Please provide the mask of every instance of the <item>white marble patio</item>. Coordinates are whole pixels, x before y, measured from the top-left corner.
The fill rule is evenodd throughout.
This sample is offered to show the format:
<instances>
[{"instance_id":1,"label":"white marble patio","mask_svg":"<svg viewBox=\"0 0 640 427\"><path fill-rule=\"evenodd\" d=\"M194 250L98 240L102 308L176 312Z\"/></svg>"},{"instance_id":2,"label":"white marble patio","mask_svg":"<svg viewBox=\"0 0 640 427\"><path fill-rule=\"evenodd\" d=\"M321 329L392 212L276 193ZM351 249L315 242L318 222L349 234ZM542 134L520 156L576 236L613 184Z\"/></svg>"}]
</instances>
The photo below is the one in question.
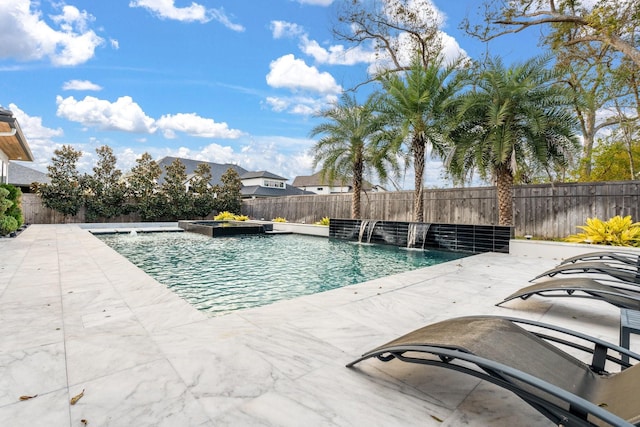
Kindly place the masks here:
<instances>
[{"instance_id":1,"label":"white marble patio","mask_svg":"<svg viewBox=\"0 0 640 427\"><path fill-rule=\"evenodd\" d=\"M32 225L15 239L0 239L0 426L358 426L418 425L423 426L547 426L552 424L515 396L489 384L451 371L392 362L365 361L355 370L343 366L367 350L425 324L459 315L480 314L514 315L554 323L616 341L620 311L604 303L573 299L512 301L505 309L493 306L498 300L524 285L532 275L558 263L557 259L499 254L484 254L340 289L212 319L193 308L87 232L74 225ZM73 406L69 400L84 390L84 396ZM20 396L36 396L29 400L19 401Z\"/></svg>"}]
</instances>

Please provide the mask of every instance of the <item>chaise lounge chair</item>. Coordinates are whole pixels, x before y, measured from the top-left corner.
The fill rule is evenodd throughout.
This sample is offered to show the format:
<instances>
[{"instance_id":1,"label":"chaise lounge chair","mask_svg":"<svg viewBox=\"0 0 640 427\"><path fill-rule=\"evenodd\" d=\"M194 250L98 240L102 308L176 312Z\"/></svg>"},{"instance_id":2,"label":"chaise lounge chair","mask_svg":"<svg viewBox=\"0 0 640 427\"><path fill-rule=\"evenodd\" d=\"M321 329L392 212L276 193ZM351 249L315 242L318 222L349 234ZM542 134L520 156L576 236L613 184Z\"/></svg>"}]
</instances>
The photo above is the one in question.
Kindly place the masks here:
<instances>
[{"instance_id":1,"label":"chaise lounge chair","mask_svg":"<svg viewBox=\"0 0 640 427\"><path fill-rule=\"evenodd\" d=\"M385 362L395 359L404 362L443 367L471 375L510 390L552 421L563 426L628 426L640 424L640 364L632 366L608 352L619 353L640 361L640 356L621 347L567 329L528 320L493 316L476 316L450 319L421 328L366 353L360 358L345 366L350 367L366 359L375 358ZM591 364L586 364L549 342L556 342L592 354ZM623 370L616 373L605 372L606 361L619 365ZM568 339L550 335L544 330L566 334ZM590 347L576 343L576 338L588 343ZM521 325L532 325L536 331L526 329Z\"/></svg>"},{"instance_id":2,"label":"chaise lounge chair","mask_svg":"<svg viewBox=\"0 0 640 427\"><path fill-rule=\"evenodd\" d=\"M561 264L531 279L533 281L542 277L547 276L552 277L558 274L569 274L592 273L610 276L618 281L633 284L640 285L640 271L638 268L628 267L622 264L618 264L603 262L592 262L578 262L566 264Z\"/></svg>"},{"instance_id":3,"label":"chaise lounge chair","mask_svg":"<svg viewBox=\"0 0 640 427\"><path fill-rule=\"evenodd\" d=\"M525 300L534 295L539 295L543 297L576 297L594 299L606 302L620 308L630 309L640 311L640 288L636 291L630 289L633 285L626 287L617 286L612 284L604 284L593 279L584 277L578 277L574 278L564 278L544 281L540 283L525 287L504 298L504 300L496 304L497 307L508 301L518 298Z\"/></svg>"},{"instance_id":4,"label":"chaise lounge chair","mask_svg":"<svg viewBox=\"0 0 640 427\"><path fill-rule=\"evenodd\" d=\"M578 261L598 261L615 262L632 266L640 267L640 254L631 252L617 251L601 251L599 252L592 252L568 258L562 261L560 265L565 264L574 263Z\"/></svg>"}]
</instances>

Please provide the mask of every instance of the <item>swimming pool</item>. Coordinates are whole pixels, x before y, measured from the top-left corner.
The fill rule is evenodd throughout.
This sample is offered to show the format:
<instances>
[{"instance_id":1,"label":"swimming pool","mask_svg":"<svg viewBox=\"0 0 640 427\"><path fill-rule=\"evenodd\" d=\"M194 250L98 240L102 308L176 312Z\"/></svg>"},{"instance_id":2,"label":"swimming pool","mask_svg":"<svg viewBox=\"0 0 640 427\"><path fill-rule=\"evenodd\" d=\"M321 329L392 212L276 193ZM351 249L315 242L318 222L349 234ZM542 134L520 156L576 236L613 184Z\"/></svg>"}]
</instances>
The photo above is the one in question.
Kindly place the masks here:
<instances>
[{"instance_id":1,"label":"swimming pool","mask_svg":"<svg viewBox=\"0 0 640 427\"><path fill-rule=\"evenodd\" d=\"M96 236L157 280L175 292L198 309L215 316L246 308L266 305L276 301L311 294L460 258L467 254L437 251L411 251L385 245L361 245L337 240L292 234L284 235L260 235L213 238L193 233L146 233Z\"/></svg>"}]
</instances>

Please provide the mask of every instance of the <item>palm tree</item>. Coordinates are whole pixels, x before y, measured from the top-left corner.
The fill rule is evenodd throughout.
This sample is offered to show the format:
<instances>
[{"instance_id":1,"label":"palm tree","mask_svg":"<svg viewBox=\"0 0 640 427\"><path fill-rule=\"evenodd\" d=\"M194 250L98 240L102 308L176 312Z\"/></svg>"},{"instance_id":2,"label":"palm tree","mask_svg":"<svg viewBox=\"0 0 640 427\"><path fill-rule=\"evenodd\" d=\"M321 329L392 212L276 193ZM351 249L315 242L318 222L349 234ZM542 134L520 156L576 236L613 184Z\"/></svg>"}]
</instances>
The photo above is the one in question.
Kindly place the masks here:
<instances>
[{"instance_id":1,"label":"palm tree","mask_svg":"<svg viewBox=\"0 0 640 427\"><path fill-rule=\"evenodd\" d=\"M431 145L433 154L443 156L447 144L446 135L451 116L455 114L452 101L460 87L456 72L459 62L444 65L442 58L438 58L425 67L420 61L414 60L409 70L402 74L396 73L383 74L379 79L383 88L381 95L381 108L386 121L392 127L391 133L396 137L391 144L398 152L404 142L408 146L409 158L412 158L415 172L415 185L413 205L413 220L420 222L424 221L423 192L426 146Z\"/></svg>"},{"instance_id":2,"label":"palm tree","mask_svg":"<svg viewBox=\"0 0 640 427\"><path fill-rule=\"evenodd\" d=\"M389 168L397 171L397 163L394 157L387 147L377 144L384 132L384 123L379 115L375 113L374 101L371 96L364 105L359 105L354 97L344 93L339 103L317 115L329 120L311 129L310 136L325 135L313 146L314 158L314 168L322 162L321 177L331 182L337 179L344 181L351 178L353 190L351 215L353 219L361 218L361 193L365 170L374 169L382 181L386 180Z\"/></svg>"},{"instance_id":3,"label":"palm tree","mask_svg":"<svg viewBox=\"0 0 640 427\"><path fill-rule=\"evenodd\" d=\"M512 189L518 166L529 164L545 167L552 165L566 165L571 154L577 147L578 143L575 131L578 122L570 113L571 98L566 89L557 84L554 72L547 69L549 57L535 58L506 69L500 59L490 59L484 68L471 77L472 90L458 97L458 125L452 135L455 144L446 161L447 168L452 175L459 178L467 176L477 169L483 178L491 177L496 180L500 225L512 225Z\"/></svg>"}]
</instances>

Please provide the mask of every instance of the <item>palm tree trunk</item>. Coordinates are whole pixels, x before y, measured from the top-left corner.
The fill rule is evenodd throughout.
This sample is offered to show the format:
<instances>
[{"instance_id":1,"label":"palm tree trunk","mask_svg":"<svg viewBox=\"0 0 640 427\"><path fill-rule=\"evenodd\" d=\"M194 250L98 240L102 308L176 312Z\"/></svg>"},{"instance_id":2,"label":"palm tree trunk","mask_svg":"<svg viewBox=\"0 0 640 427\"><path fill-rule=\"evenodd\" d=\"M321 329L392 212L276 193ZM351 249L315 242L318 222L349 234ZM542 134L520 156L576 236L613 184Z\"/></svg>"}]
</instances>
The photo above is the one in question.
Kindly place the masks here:
<instances>
[{"instance_id":1,"label":"palm tree trunk","mask_svg":"<svg viewBox=\"0 0 640 427\"><path fill-rule=\"evenodd\" d=\"M414 159L415 178L414 204L413 220L417 222L424 222L424 216L423 178L425 166L425 144L423 140L419 135L414 135L412 143L412 148Z\"/></svg>"},{"instance_id":2,"label":"palm tree trunk","mask_svg":"<svg viewBox=\"0 0 640 427\"><path fill-rule=\"evenodd\" d=\"M499 215L499 226L511 226L513 221L513 176L510 170L506 166L497 167L497 192Z\"/></svg>"},{"instance_id":3,"label":"palm tree trunk","mask_svg":"<svg viewBox=\"0 0 640 427\"><path fill-rule=\"evenodd\" d=\"M360 154L356 160L354 164L353 177L353 193L352 197L351 218L354 219L361 219L361 195L363 176L363 166L362 155Z\"/></svg>"}]
</instances>

